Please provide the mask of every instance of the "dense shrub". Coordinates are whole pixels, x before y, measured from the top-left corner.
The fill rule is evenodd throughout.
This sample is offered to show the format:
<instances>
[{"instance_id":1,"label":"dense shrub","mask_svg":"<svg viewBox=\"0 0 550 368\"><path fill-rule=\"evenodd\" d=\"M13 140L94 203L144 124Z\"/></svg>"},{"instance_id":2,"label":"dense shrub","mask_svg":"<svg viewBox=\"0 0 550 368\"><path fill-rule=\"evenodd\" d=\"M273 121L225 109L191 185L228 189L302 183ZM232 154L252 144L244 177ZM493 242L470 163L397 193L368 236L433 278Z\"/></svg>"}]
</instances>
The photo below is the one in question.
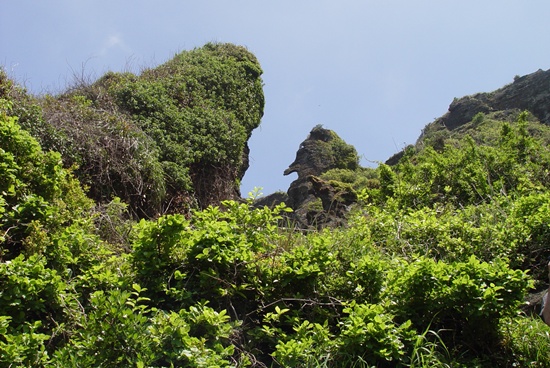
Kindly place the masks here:
<instances>
[{"instance_id":1,"label":"dense shrub","mask_svg":"<svg viewBox=\"0 0 550 368\"><path fill-rule=\"evenodd\" d=\"M355 191L359 191L366 188L375 188L379 186L378 174L375 169L365 168L358 168L353 170L347 169L332 169L325 172L320 176L321 179L331 181L335 181L350 184Z\"/></svg>"},{"instance_id":2,"label":"dense shrub","mask_svg":"<svg viewBox=\"0 0 550 368\"><path fill-rule=\"evenodd\" d=\"M129 205L135 216L139 217L154 216L160 213L165 196L165 182L161 165L158 161L158 150L154 142L126 116L118 112L100 109L84 96L74 92L70 95L55 97L45 97L41 102L44 118L61 138L47 145L46 148L63 153L65 166L75 166L75 174L88 189L88 194L97 202L106 203L116 197L122 198Z\"/></svg>"},{"instance_id":3,"label":"dense shrub","mask_svg":"<svg viewBox=\"0 0 550 368\"><path fill-rule=\"evenodd\" d=\"M98 291L91 295L91 304L89 312L80 316L80 327L67 345L55 353L54 358L55 366L113 366L120 367L135 366L139 367L157 366L216 367L229 366L229 359L234 351L228 340L233 327L229 322L225 312L218 313L211 308L199 304L188 309L166 313L148 305L150 299L139 296L143 290L135 283L132 291L111 290L108 294ZM112 328L117 325L122 328Z\"/></svg>"},{"instance_id":4,"label":"dense shrub","mask_svg":"<svg viewBox=\"0 0 550 368\"><path fill-rule=\"evenodd\" d=\"M160 150L160 161L164 169L167 188L171 197L187 192L192 193L200 208L205 208L210 204L219 204L222 199L236 198L239 192L236 182L242 178L247 167L248 152L247 143L253 129L257 127L263 114L264 100L260 76L262 71L256 58L244 48L228 44L207 44L202 48L177 54L173 59L155 68L143 71L139 77L129 74L108 74L95 83L94 88L106 92L110 97L109 103L118 106L121 111L129 115L149 137L153 139Z\"/></svg>"},{"instance_id":5,"label":"dense shrub","mask_svg":"<svg viewBox=\"0 0 550 368\"><path fill-rule=\"evenodd\" d=\"M9 316L11 325L15 329L29 323L41 321L43 329L51 329L55 323L61 323L64 319L64 304L63 297L66 292L67 286L57 272L46 267L45 258L35 255L26 258L21 255L11 261L0 264L0 286L2 290L0 297L0 315Z\"/></svg>"},{"instance_id":6,"label":"dense shrub","mask_svg":"<svg viewBox=\"0 0 550 368\"><path fill-rule=\"evenodd\" d=\"M258 351L261 358L268 352L279 365L308 366L322 363L331 366L337 361L352 365L360 361L381 366L407 362L414 350L418 339L426 330L443 331L440 342L459 351L470 349L491 351L499 342L499 322L514 315L530 283L524 272L511 270L504 261L482 262L472 256L460 262L437 262L430 258L411 255L413 261L409 263L385 255L372 244L368 231L359 229L369 223L357 221L352 229L288 237L275 234L275 213L263 209L249 210L246 205L227 202L225 211L214 208L195 213L194 221L178 216L169 216L152 223L143 221L139 239L135 245L133 261L140 282L156 291L148 295L165 308L179 308L207 299L215 309L228 311L232 318L242 321L241 334L248 337L247 343L237 343L238 351ZM292 239L291 247L285 249L288 239Z\"/></svg>"},{"instance_id":7,"label":"dense shrub","mask_svg":"<svg viewBox=\"0 0 550 368\"><path fill-rule=\"evenodd\" d=\"M404 267L394 268L396 272L390 273L387 292L387 296L392 302L391 308L401 321L412 321L418 332L429 328L438 331L443 329L452 336L445 339L449 345L459 342L475 349L483 348L491 349L498 340L498 331L500 319L513 316L530 284L528 277L521 271L510 270L504 262L498 261L491 263L481 262L472 256L467 262L449 263L437 262L428 258L420 258Z\"/></svg>"},{"instance_id":8,"label":"dense shrub","mask_svg":"<svg viewBox=\"0 0 550 368\"><path fill-rule=\"evenodd\" d=\"M44 97L40 103L0 78L0 366L11 366L264 367L268 366L383 367L549 366L547 325L517 312L533 283L530 275L546 288L547 268L541 261L549 254L549 154L542 138L531 135L536 124L521 114L518 123L491 125L491 144L479 145L476 137L445 140L435 149L408 149L396 166L382 165L372 170L359 169L355 150L335 139L330 131L314 128L312 134L327 134L319 147L332 159L342 159L324 178L335 188L350 191L356 203L343 227L316 231L298 231L282 219L286 206L252 208L252 201L223 201L220 206L205 206L228 193L244 164L242 157L250 131L258 124L263 103L258 62L245 49L229 45L210 45L180 54L166 64L138 75L110 73L95 83L81 86L59 97ZM79 183L61 163L63 158L97 173L109 166L93 165L117 152L128 160L132 175L96 188L101 198L123 192L129 205L116 198L97 204L94 212ZM126 209L159 202L163 189L159 186L156 198L131 201L132 193L146 193L116 186L142 178L152 184L161 170L170 200L179 202L182 212L141 220L134 228ZM61 129L45 130L50 122L87 122L86 135ZM112 143L103 145L81 144L102 157L79 151L76 141L95 134ZM219 169L232 180L229 186L204 179ZM39 146L57 142L62 153L46 152ZM490 119L478 115L471 124L484 127ZM18 122L42 138L37 141ZM155 216L167 207L153 207ZM123 166L113 164L112 176ZM194 201L204 209L190 210ZM94 123L106 129L92 130ZM211 122L226 123L222 129Z\"/></svg>"},{"instance_id":9,"label":"dense shrub","mask_svg":"<svg viewBox=\"0 0 550 368\"><path fill-rule=\"evenodd\" d=\"M16 118L7 116L5 109L10 107L11 103L5 100L1 100L0 111L0 175L2 179L0 183L0 259L10 259L22 254L45 253L52 237L76 220L89 216L92 203L84 194L78 183L69 172L62 168L60 154L53 152L43 152L38 142L18 126Z\"/></svg>"}]
</instances>

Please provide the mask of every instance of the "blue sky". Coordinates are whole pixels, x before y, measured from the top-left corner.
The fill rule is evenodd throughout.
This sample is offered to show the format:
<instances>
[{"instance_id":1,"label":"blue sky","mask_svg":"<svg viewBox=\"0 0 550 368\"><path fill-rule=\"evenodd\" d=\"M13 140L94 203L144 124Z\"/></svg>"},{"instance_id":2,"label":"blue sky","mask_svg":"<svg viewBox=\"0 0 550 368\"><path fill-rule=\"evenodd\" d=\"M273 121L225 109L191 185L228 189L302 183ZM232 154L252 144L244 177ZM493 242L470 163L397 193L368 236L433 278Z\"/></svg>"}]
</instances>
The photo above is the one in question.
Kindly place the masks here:
<instances>
[{"instance_id":1,"label":"blue sky","mask_svg":"<svg viewBox=\"0 0 550 368\"><path fill-rule=\"evenodd\" d=\"M241 185L244 196L255 187L262 187L265 194L286 189L295 176L284 177L282 173L293 162L298 147L315 125L320 124L335 131L360 152L363 166L373 166L416 140L425 125L445 113L453 98L479 92L491 91L513 81L514 76L550 68L550 4L548 0L498 1L356 0L281 0L277 1L211 0L192 1L176 0L145 1L82 0L18 1L0 0L0 64L22 84L35 93L60 91L70 83L74 74L97 78L107 71L138 71L144 67L153 67L169 59L177 52L201 46L208 42L229 42L245 46L258 57L264 71L265 114L260 128L255 130L249 143L251 150L251 165Z\"/></svg>"}]
</instances>

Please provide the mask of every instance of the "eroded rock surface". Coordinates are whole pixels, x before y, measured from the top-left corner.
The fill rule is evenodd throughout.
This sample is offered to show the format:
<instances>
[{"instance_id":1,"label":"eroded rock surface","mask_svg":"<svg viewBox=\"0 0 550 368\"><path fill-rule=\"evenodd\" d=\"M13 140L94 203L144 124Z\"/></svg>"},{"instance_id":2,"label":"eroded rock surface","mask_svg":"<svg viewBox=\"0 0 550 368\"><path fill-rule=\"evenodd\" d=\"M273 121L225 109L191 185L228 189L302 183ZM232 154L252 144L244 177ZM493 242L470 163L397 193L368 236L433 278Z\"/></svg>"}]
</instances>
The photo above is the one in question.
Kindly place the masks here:
<instances>
[{"instance_id":1,"label":"eroded rock surface","mask_svg":"<svg viewBox=\"0 0 550 368\"><path fill-rule=\"evenodd\" d=\"M488 93L480 93L456 99L450 104L448 112L432 124L440 124L451 130L471 121L476 114L481 112L485 114L498 111L515 110L526 110L530 112L544 124L550 125L550 70L544 71L539 69L538 71L521 77L516 77L513 83L507 85L495 91Z\"/></svg>"},{"instance_id":2,"label":"eroded rock surface","mask_svg":"<svg viewBox=\"0 0 550 368\"><path fill-rule=\"evenodd\" d=\"M345 190L328 181L322 180L319 176L328 171L335 168L356 170L358 166L358 156L354 147L345 143L334 131L318 126L314 127L307 138L301 144L297 152L295 161L284 171L284 176L293 173L298 173L298 178L292 182L286 194L282 193L276 193L260 199L255 204L273 206L279 203L284 202L294 210L292 217L293 222L300 227L320 227L339 224L347 211L350 204L354 202L353 195L344 194Z\"/></svg>"}]
</instances>

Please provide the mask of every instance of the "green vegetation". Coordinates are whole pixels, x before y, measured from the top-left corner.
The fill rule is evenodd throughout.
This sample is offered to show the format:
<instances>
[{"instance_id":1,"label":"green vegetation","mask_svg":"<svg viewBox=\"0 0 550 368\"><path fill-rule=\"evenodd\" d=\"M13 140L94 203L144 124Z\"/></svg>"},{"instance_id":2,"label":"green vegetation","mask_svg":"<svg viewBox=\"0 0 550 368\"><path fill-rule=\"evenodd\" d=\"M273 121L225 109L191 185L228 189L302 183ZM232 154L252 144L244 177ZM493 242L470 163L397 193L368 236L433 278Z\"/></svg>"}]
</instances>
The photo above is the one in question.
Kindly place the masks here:
<instances>
[{"instance_id":1,"label":"green vegetation","mask_svg":"<svg viewBox=\"0 0 550 368\"><path fill-rule=\"evenodd\" d=\"M34 98L10 81L4 73L0 72L0 97L13 101L13 109L9 114L18 117L21 125L37 138L44 150L60 151L65 167L74 167L73 172L87 188L89 196L97 202L107 203L117 196L128 204L131 214L138 218L155 217L163 213L184 212L194 208L205 208L224 199L241 197L238 185L248 165L248 141L253 129L259 126L263 113L264 101L261 77L262 71L256 58L244 48L228 44L208 44L201 48L181 52L165 63L155 68L145 70L139 75L109 72L95 82L76 81L74 87L61 95Z\"/></svg>"},{"instance_id":2,"label":"green vegetation","mask_svg":"<svg viewBox=\"0 0 550 368\"><path fill-rule=\"evenodd\" d=\"M100 105L113 104L130 116L143 131L157 143L160 155L159 159L165 174L167 189L174 197L183 191L191 192L201 208L219 202L221 198L233 198L238 190L234 185L243 175L243 156L247 142L253 129L257 128L263 114L264 100L260 76L262 71L255 57L244 48L226 44L207 44L203 48L181 53L159 67L145 71L138 77L131 74L108 74L90 87L89 97ZM103 94L107 94L111 100L102 102ZM211 182L213 177L220 178L219 182Z\"/></svg>"},{"instance_id":3,"label":"green vegetation","mask_svg":"<svg viewBox=\"0 0 550 368\"><path fill-rule=\"evenodd\" d=\"M308 160L313 161L308 164L316 168L320 167L354 171L359 168L359 158L355 148L347 143L332 130L325 129L320 125L316 125L311 131L307 141L306 140L304 149L308 150Z\"/></svg>"},{"instance_id":4,"label":"green vegetation","mask_svg":"<svg viewBox=\"0 0 550 368\"><path fill-rule=\"evenodd\" d=\"M323 179L356 195L357 202L343 227L305 232L282 226L286 205L253 209L252 201L222 201L220 205L200 206L177 213L135 220L127 212L136 202L111 197L119 192L114 182L101 187L111 195L95 205L74 175L86 179L81 168L101 164L87 149L107 153L109 145L75 144L85 138L59 128L64 121L104 122L104 131L89 130L87 134L103 134L120 143L136 138L126 158L137 165L127 179L153 183L161 171L165 187L144 189L158 191L157 201L173 192L178 170L187 191L198 193L200 166L220 156L223 164L239 165L241 150L226 143L233 137L237 145L246 145L247 135L261 115L249 107L262 104L256 89L260 71L246 50L225 45L210 45L199 51L184 53L162 66L139 75L111 74L87 87L92 95L103 88L112 92L91 97L80 92L36 100L4 80L0 97L0 366L4 367L129 367L511 367L550 367L548 326L536 317L519 312L527 292L547 287L545 260L550 253L550 153L544 137L548 129L522 113L514 122L493 123L480 134L494 137L484 143L471 136L445 138L439 147L409 148L397 165L366 169L358 168L356 152L341 144L345 164L323 174ZM249 90L216 78L198 66L206 63L223 75L239 69L250 77ZM190 58L184 84L166 77ZM179 96L192 110L182 109L166 96ZM243 68L223 70L226 55ZM206 119L193 127L183 124L182 113L192 119ZM204 141L183 138L199 127ZM185 155L202 145L215 145L199 154ZM244 106L231 93L249 93ZM56 143L59 153L40 147ZM101 103L114 104L112 109L97 108ZM489 119L477 117L475 124L485 124ZM207 90L213 98L200 100ZM67 169L62 160L77 165ZM181 137L170 129L183 129ZM230 111L218 107L233 104Z\"/></svg>"}]
</instances>

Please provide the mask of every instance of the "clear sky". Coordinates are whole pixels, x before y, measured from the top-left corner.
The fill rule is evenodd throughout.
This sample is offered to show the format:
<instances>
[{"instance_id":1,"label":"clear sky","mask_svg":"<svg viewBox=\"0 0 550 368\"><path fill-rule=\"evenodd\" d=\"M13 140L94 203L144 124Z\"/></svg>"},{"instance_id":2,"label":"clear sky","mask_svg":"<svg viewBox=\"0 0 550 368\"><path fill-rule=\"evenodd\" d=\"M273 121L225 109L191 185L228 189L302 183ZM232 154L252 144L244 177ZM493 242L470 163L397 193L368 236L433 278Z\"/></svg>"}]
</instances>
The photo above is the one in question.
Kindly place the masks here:
<instances>
[{"instance_id":1,"label":"clear sky","mask_svg":"<svg viewBox=\"0 0 550 368\"><path fill-rule=\"evenodd\" d=\"M96 78L108 71L138 71L144 67L153 67L169 59L177 52L201 46L208 42L229 42L245 46L258 57L264 71L265 115L250 141L251 165L242 183L242 191L245 196L253 187L263 187L264 194L287 189L296 174L284 178L283 171L293 162L298 147L315 125L320 124L335 131L360 152L363 166L374 166L417 139L425 125L445 113L453 98L479 92L491 91L513 81L514 76L550 68L550 0L464 0L460 1L432 0L280 0L276 1L214 0L187 1L183 0L49 0L0 0L0 65L33 93L58 92L70 84L73 74Z\"/></svg>"}]
</instances>

